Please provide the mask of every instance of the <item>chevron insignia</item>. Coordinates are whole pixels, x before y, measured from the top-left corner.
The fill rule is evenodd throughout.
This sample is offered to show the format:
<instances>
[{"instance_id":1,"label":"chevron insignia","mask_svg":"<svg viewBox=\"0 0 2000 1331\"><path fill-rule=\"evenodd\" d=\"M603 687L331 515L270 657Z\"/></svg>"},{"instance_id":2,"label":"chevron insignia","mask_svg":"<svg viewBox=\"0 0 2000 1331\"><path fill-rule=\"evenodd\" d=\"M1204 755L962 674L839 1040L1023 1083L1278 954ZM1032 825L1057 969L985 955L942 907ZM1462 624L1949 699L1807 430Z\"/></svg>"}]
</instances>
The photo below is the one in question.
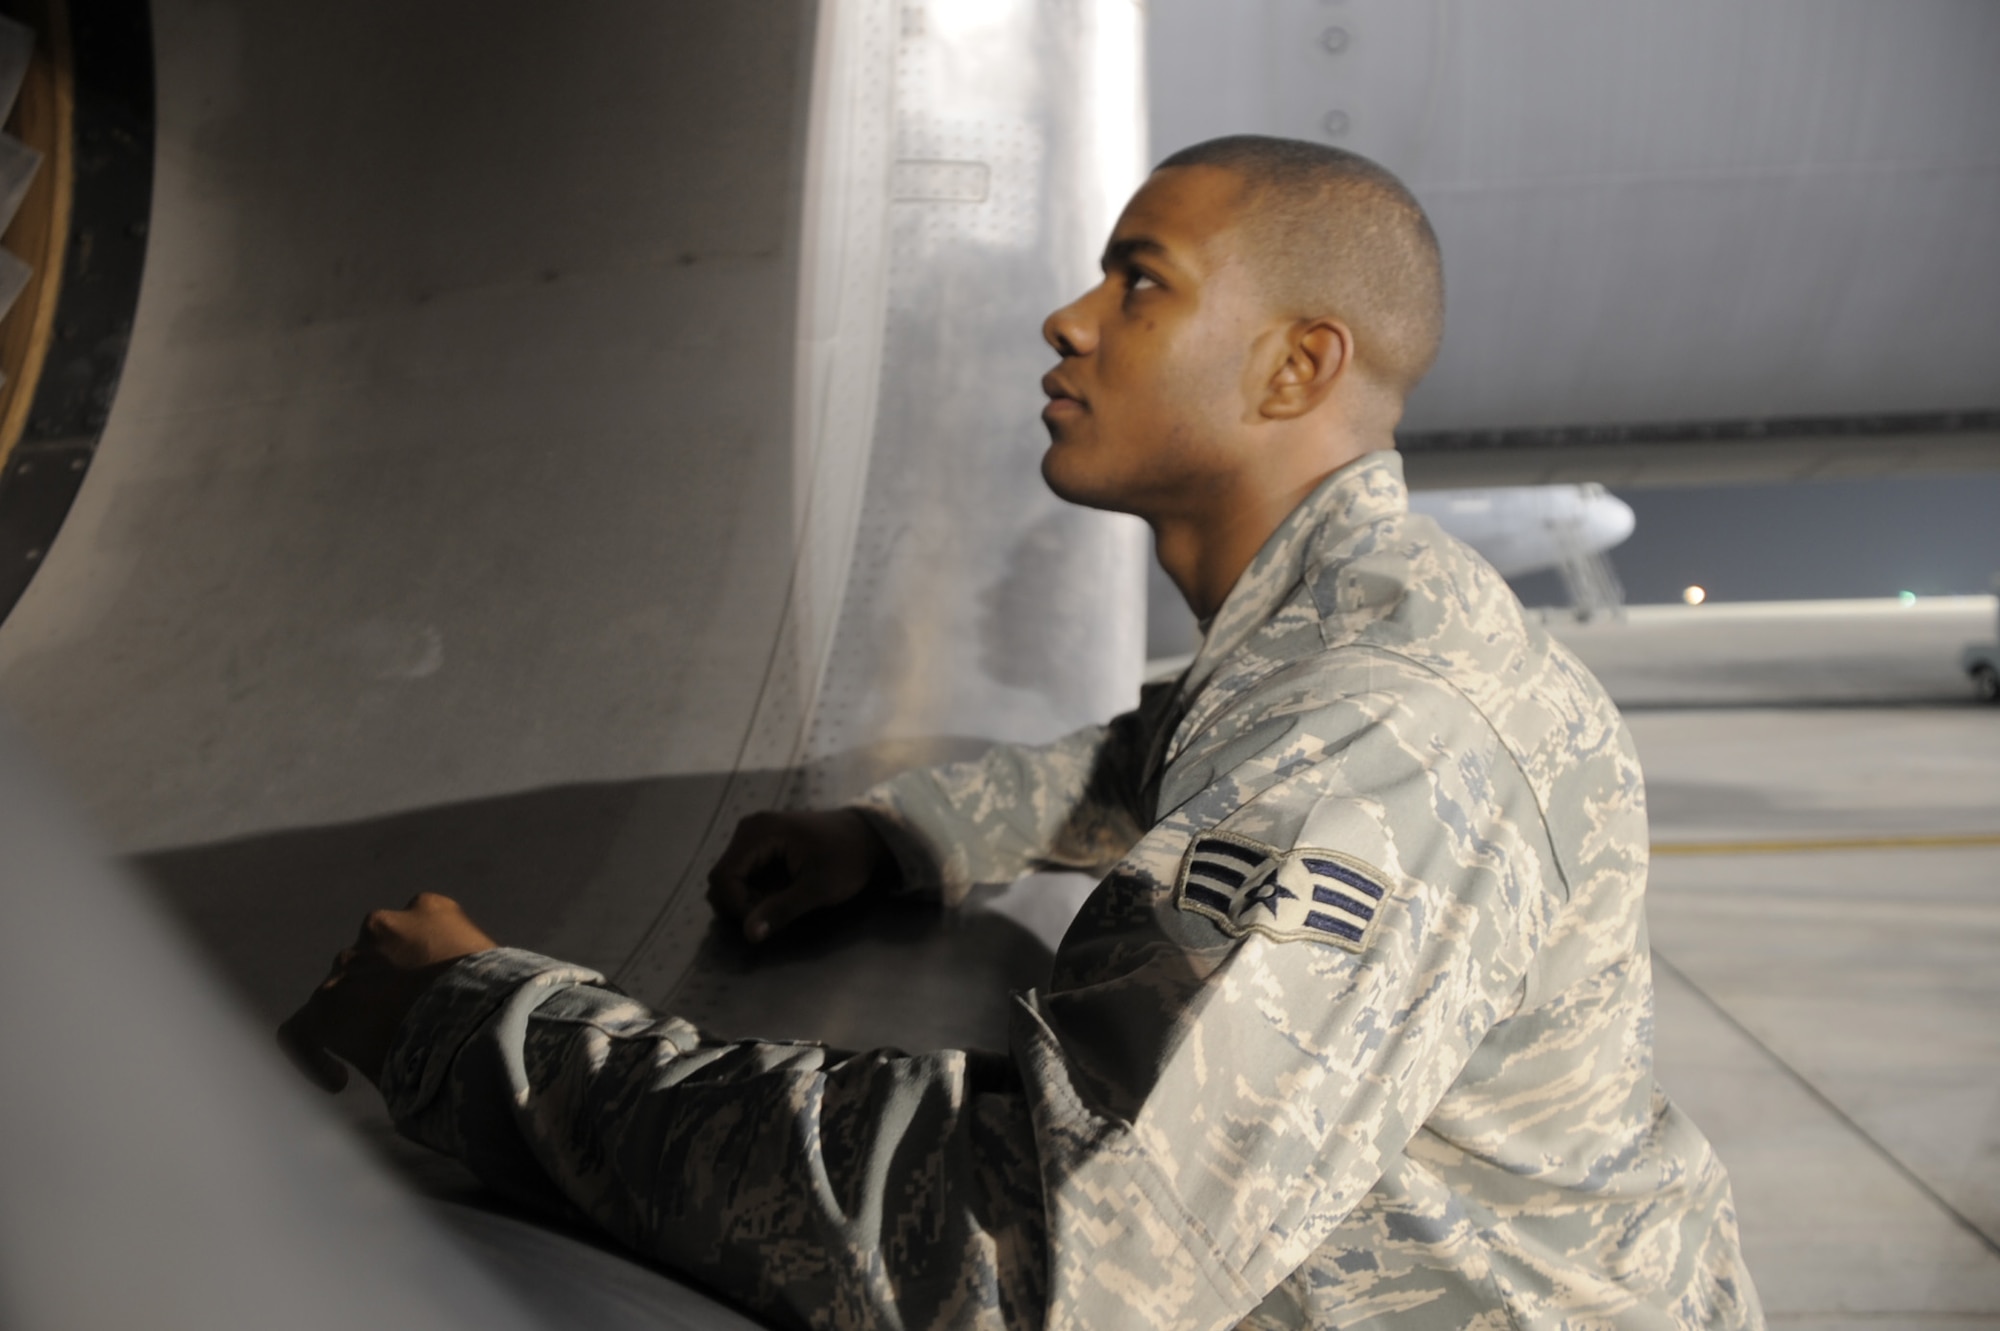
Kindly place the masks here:
<instances>
[{"instance_id":1,"label":"chevron insignia","mask_svg":"<svg viewBox=\"0 0 2000 1331\"><path fill-rule=\"evenodd\" d=\"M1387 876L1361 861L1337 851L1303 848L1283 851L1228 833L1208 833L1196 838L1184 858L1177 888L1178 908L1210 918L1235 938L1255 931L1279 941L1311 940L1360 954L1365 949L1387 894Z\"/></svg>"}]
</instances>

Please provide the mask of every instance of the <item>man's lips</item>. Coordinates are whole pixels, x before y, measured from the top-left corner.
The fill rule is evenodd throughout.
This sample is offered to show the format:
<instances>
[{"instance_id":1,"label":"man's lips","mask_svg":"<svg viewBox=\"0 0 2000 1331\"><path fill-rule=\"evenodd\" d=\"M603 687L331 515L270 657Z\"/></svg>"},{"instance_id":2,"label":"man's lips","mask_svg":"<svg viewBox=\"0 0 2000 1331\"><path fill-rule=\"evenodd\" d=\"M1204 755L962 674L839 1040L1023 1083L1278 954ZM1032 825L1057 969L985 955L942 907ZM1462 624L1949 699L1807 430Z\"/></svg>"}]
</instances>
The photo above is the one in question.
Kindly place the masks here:
<instances>
[{"instance_id":1,"label":"man's lips","mask_svg":"<svg viewBox=\"0 0 2000 1331\"><path fill-rule=\"evenodd\" d=\"M1041 387L1050 401L1044 409L1044 416L1053 411L1083 410L1086 406L1082 398L1059 379L1054 372L1043 376Z\"/></svg>"}]
</instances>

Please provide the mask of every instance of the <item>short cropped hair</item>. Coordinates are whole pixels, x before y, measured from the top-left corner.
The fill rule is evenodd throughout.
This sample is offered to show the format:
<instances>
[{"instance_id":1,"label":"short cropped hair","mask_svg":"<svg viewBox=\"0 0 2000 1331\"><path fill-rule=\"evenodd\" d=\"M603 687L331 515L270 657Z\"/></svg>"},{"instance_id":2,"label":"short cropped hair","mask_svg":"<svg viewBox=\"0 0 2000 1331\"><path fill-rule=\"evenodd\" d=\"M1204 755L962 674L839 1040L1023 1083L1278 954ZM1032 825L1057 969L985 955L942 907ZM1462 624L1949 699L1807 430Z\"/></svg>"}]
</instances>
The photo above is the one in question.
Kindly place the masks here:
<instances>
[{"instance_id":1,"label":"short cropped hair","mask_svg":"<svg viewBox=\"0 0 2000 1331\"><path fill-rule=\"evenodd\" d=\"M1242 178L1246 192L1242 229L1251 263L1260 271L1271 299L1289 318L1338 317L1354 331L1357 357L1399 393L1408 394L1434 362L1443 330L1443 279L1438 241L1423 208L1396 175L1364 156L1327 145L1259 135L1233 135L1193 145L1168 156L1157 169L1203 166L1227 169Z\"/></svg>"}]
</instances>

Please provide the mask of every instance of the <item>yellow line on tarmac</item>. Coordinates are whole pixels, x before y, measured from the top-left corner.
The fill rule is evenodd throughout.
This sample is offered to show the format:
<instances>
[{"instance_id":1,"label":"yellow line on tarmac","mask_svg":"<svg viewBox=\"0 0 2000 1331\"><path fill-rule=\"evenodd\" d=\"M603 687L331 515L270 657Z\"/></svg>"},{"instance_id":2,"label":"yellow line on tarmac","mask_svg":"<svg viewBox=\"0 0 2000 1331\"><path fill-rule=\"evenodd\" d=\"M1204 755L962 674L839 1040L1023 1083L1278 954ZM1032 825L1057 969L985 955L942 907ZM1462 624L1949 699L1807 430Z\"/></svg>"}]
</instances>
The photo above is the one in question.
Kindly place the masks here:
<instances>
[{"instance_id":1,"label":"yellow line on tarmac","mask_svg":"<svg viewBox=\"0 0 2000 1331\"><path fill-rule=\"evenodd\" d=\"M1686 842L1654 843L1651 849L1653 856L1734 855L1885 849L1928 849L2000 846L2000 833L1981 833L1746 841Z\"/></svg>"}]
</instances>

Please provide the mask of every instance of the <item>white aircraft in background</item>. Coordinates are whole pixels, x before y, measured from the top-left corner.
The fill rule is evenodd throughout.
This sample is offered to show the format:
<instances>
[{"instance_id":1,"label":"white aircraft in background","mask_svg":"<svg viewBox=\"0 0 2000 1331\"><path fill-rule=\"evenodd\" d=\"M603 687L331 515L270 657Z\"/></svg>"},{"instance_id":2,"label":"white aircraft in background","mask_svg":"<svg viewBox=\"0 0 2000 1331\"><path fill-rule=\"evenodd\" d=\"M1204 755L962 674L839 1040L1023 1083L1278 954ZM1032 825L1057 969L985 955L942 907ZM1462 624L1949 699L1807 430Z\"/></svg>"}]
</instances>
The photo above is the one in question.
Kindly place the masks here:
<instances>
[{"instance_id":1,"label":"white aircraft in background","mask_svg":"<svg viewBox=\"0 0 2000 1331\"><path fill-rule=\"evenodd\" d=\"M1472 547L1508 578L1554 568L1562 578L1575 611L1581 619L1619 611L1624 594L1606 553L1629 537L1637 525L1632 508L1596 483L1421 491L1411 494L1411 508L1436 520L1448 532Z\"/></svg>"}]
</instances>

